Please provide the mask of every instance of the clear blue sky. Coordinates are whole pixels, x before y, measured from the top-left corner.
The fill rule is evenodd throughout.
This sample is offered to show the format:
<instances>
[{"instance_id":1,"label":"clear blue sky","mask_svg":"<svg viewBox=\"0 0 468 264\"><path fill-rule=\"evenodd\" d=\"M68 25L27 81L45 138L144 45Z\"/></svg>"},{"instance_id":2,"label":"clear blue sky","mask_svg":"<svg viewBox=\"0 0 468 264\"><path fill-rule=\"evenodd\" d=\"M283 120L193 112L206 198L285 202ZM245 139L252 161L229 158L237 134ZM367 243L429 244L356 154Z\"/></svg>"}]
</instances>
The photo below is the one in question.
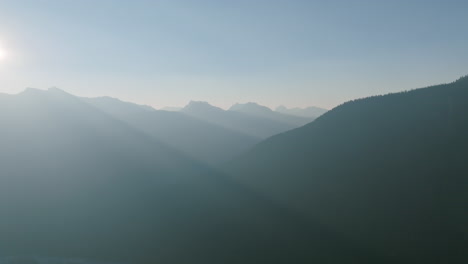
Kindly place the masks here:
<instances>
[{"instance_id":1,"label":"clear blue sky","mask_svg":"<svg viewBox=\"0 0 468 264\"><path fill-rule=\"evenodd\" d=\"M236 102L254 101L272 107L282 104L289 106L303 106L314 105L330 108L345 101L360 97L398 91L451 81L468 73L468 1L464 0L354 0L298 1L290 0L164 0L160 1L128 0L0 0L0 47L6 54L0 61L0 92L17 93L26 87L45 88L55 86L77 95L88 96L108 95L126 100L156 106L183 106L190 100L203 100L225 108Z\"/></svg>"}]
</instances>

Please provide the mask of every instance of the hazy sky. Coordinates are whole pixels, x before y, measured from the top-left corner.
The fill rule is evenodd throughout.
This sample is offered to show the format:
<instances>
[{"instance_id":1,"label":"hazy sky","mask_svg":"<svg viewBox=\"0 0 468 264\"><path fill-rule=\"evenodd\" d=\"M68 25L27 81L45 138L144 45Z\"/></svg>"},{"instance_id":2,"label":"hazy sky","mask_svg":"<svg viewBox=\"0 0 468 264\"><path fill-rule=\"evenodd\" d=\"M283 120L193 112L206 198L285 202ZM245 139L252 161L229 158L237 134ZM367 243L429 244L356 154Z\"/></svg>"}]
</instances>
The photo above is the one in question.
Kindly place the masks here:
<instances>
[{"instance_id":1,"label":"hazy sky","mask_svg":"<svg viewBox=\"0 0 468 264\"><path fill-rule=\"evenodd\" d=\"M468 72L468 1L464 0L361 0L303 0L161 0L0 0L0 92L17 93L29 86L44 89L55 86L74 94L84 96L96 96L107 95L156 107L185 105L189 100L203 100L225 108L236 102L254 101L272 107L282 104L289 106L304 106L313 105L330 108L347 100L365 96L386 93L452 81Z\"/></svg>"}]
</instances>

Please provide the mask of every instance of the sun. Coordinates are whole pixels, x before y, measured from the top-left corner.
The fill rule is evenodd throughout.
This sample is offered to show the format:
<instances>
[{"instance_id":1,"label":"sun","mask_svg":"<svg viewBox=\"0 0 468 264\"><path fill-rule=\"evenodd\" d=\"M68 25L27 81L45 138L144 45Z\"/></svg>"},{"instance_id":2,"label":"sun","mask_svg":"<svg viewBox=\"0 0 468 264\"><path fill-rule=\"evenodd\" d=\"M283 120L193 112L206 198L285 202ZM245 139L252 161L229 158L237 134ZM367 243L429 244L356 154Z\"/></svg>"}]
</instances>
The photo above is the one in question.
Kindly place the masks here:
<instances>
[{"instance_id":1,"label":"sun","mask_svg":"<svg viewBox=\"0 0 468 264\"><path fill-rule=\"evenodd\" d=\"M4 49L0 48L0 60L4 59L7 55L7 53Z\"/></svg>"}]
</instances>

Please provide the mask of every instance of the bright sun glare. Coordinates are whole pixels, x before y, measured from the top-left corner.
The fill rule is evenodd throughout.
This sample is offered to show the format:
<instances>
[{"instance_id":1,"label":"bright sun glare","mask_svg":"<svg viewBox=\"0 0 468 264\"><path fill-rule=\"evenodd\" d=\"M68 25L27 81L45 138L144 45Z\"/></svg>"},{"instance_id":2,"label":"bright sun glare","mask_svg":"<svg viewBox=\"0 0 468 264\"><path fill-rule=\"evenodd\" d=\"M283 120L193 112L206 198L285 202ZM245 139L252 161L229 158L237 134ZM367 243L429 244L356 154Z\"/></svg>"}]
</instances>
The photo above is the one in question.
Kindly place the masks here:
<instances>
[{"instance_id":1,"label":"bright sun glare","mask_svg":"<svg viewBox=\"0 0 468 264\"><path fill-rule=\"evenodd\" d=\"M4 59L5 58L7 54L5 50L0 47L0 60Z\"/></svg>"}]
</instances>

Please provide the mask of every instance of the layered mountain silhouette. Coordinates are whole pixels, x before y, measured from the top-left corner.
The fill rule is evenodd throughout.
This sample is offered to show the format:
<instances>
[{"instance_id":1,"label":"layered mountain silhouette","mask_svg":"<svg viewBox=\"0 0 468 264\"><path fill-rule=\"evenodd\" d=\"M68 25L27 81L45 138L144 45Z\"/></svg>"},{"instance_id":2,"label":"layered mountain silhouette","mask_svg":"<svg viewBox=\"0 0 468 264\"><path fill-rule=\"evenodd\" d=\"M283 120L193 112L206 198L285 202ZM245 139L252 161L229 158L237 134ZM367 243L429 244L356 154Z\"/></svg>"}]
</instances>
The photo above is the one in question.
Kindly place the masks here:
<instances>
[{"instance_id":1,"label":"layered mountain silhouette","mask_svg":"<svg viewBox=\"0 0 468 264\"><path fill-rule=\"evenodd\" d=\"M246 108L240 105L235 106L234 109L225 110L211 105L206 102L195 101L191 101L188 105L181 110L183 113L208 122L225 127L225 128L255 137L264 139L271 136L296 128L312 121L312 119L301 118L293 116L286 116L279 113L275 113L268 108L257 105L251 108L250 107ZM267 114L262 114L262 110L268 112Z\"/></svg>"},{"instance_id":2,"label":"layered mountain silhouette","mask_svg":"<svg viewBox=\"0 0 468 264\"><path fill-rule=\"evenodd\" d=\"M126 123L152 137L184 153L193 158L210 165L216 166L244 152L262 139L255 137L243 133L201 120L192 117L183 113L177 112L159 111L146 107L121 101L117 99L108 97L103 97L99 98L83 98L81 99L98 109Z\"/></svg>"},{"instance_id":3,"label":"layered mountain silhouette","mask_svg":"<svg viewBox=\"0 0 468 264\"><path fill-rule=\"evenodd\" d=\"M106 97L98 98L80 98L80 99L141 131L150 136L204 163L214 166L221 164L246 151L266 137L298 127L312 120L277 114L272 115L277 119L246 114L234 113L212 106L207 103L193 102L181 111L160 111L149 107L121 101L115 98ZM284 118L284 122L279 120Z\"/></svg>"},{"instance_id":4,"label":"layered mountain silhouette","mask_svg":"<svg viewBox=\"0 0 468 264\"><path fill-rule=\"evenodd\" d=\"M280 121L274 111L255 104L236 105L227 111L202 102L192 102L180 112L157 111L150 107L127 103L110 97L94 98L76 97L58 89L41 90L29 89L18 95L0 95L0 234L0 252L3 256L36 257L65 259L74 258L123 263L421 263L467 263L468 233L467 226L468 176L468 76L455 82L406 92L355 100L339 106L302 127L299 123ZM213 164L227 160L274 133L281 133L263 141L225 166L223 173L213 169Z\"/></svg>"},{"instance_id":5,"label":"layered mountain silhouette","mask_svg":"<svg viewBox=\"0 0 468 264\"><path fill-rule=\"evenodd\" d=\"M243 104L235 104L228 110L244 113L252 116L265 118L279 122L289 124L293 126L298 127L306 124L314 120L317 117L310 117L312 118L304 117L300 117L292 115L276 112L267 107L259 105L256 103L251 102Z\"/></svg>"},{"instance_id":6,"label":"layered mountain silhouette","mask_svg":"<svg viewBox=\"0 0 468 264\"><path fill-rule=\"evenodd\" d=\"M276 108L275 111L278 112L291 115L299 116L301 117L316 118L328 111L328 110L321 108L312 106L304 108L294 107L296 108L288 108L282 105Z\"/></svg>"},{"instance_id":7,"label":"layered mountain silhouette","mask_svg":"<svg viewBox=\"0 0 468 264\"><path fill-rule=\"evenodd\" d=\"M0 171L0 235L0 248L2 256L37 256L51 258L74 258L123 263L338 263L380 262L381 257L317 222L309 221L302 216L265 198L227 176L208 167L150 135L138 126L147 119L136 121L137 127L123 120L141 114L154 114L154 110L122 103L109 98L91 99L77 98L57 89L46 91L30 89L18 95L0 95Z\"/></svg>"},{"instance_id":8,"label":"layered mountain silhouette","mask_svg":"<svg viewBox=\"0 0 468 264\"><path fill-rule=\"evenodd\" d=\"M300 212L354 241L372 248L377 252L394 257L397 263L468 263L467 249L468 245L468 211L466 207L468 194L468 76L455 82L406 92L373 97L352 101L337 107L306 126L269 138L229 165L228 170L234 177L275 201Z\"/></svg>"}]
</instances>

